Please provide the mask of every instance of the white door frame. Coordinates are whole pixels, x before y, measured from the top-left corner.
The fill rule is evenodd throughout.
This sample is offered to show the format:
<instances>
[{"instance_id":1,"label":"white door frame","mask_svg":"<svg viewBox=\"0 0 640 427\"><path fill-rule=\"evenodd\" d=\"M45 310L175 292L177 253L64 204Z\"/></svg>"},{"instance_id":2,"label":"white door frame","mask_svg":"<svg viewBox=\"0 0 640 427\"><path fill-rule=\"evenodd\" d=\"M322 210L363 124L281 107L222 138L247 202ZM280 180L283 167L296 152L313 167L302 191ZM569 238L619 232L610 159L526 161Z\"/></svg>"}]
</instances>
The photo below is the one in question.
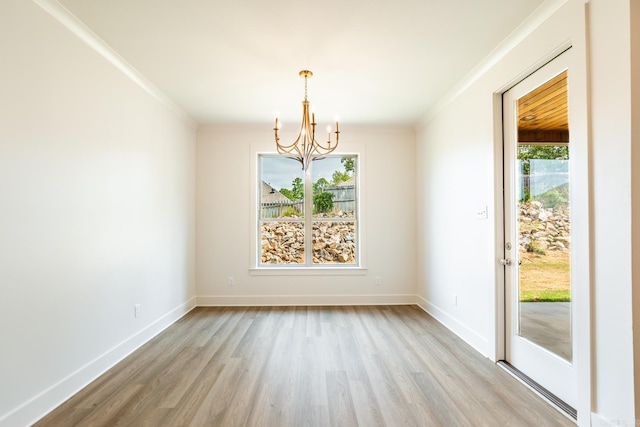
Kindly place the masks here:
<instances>
[{"instance_id":1,"label":"white door frame","mask_svg":"<svg viewBox=\"0 0 640 427\"><path fill-rule=\"evenodd\" d=\"M572 275L571 279L573 284L572 295L576 308L574 331L575 349L573 360L576 365L578 394L576 407L579 425L590 420L592 391L591 368L591 340L592 334L591 319L592 259L593 255L591 242L592 228L591 176L592 162L588 123L588 101L586 57L585 46L581 43L572 47L572 42L568 41L523 71L494 92L494 169L495 197L494 203L495 221L494 257L495 263L495 361L504 360L506 355L505 328L505 292L504 269L498 262L504 255L505 236L504 227L503 166L503 145L502 94L570 47L574 50L569 67L570 77L568 83L568 89L573 102L569 114L572 150L570 164L573 181L571 189L572 199L572 210L581 213L580 217L572 217Z\"/></svg>"},{"instance_id":2,"label":"white door frame","mask_svg":"<svg viewBox=\"0 0 640 427\"><path fill-rule=\"evenodd\" d=\"M507 361L571 407L577 404L577 372L573 357L569 361L517 332L520 324L519 281L520 277L518 261L520 257L518 228L518 163L516 159L518 140L517 118L519 113L517 109L517 99L533 92L546 83L566 71L570 81L572 72L568 68L570 64L571 51L567 50L558 56L504 94L503 99L504 139L505 143L503 147L505 158L503 165L504 171L510 173L504 180L505 215L506 234L512 246L511 250L506 251L504 257L514 261L504 268L506 286L507 291L511 286L511 292L506 294L506 343ZM571 300L570 327L571 355L575 353L575 342L572 331L575 325L575 302ZM572 220L581 213L571 209L570 213ZM568 186L575 188L571 174ZM509 105L504 104L508 94ZM570 96L568 110L572 105Z\"/></svg>"}]
</instances>

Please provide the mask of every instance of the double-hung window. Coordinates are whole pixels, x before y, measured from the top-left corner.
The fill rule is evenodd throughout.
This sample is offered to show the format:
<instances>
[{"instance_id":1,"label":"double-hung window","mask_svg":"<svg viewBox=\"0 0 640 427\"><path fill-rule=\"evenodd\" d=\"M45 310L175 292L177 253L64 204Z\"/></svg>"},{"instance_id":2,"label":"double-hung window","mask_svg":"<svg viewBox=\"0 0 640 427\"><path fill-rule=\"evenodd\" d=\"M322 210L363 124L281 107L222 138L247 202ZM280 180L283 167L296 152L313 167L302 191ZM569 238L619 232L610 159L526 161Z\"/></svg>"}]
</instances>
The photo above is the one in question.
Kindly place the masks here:
<instances>
[{"instance_id":1,"label":"double-hung window","mask_svg":"<svg viewBox=\"0 0 640 427\"><path fill-rule=\"evenodd\" d=\"M316 267L324 265L359 266L358 236L358 155L329 156L321 160L313 161L305 173L297 161L280 155L259 155L258 211L258 266L263 267L281 266L294 267Z\"/></svg>"}]
</instances>

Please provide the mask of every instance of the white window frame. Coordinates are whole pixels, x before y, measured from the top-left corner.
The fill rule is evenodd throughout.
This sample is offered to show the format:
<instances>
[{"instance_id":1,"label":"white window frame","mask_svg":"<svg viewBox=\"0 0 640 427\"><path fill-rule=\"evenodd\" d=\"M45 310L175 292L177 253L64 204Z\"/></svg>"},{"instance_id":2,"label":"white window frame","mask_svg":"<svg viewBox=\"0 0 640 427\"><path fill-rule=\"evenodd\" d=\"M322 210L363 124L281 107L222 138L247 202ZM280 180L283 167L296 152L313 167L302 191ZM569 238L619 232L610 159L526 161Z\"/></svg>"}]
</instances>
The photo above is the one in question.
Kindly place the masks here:
<instances>
[{"instance_id":1,"label":"white window frame","mask_svg":"<svg viewBox=\"0 0 640 427\"><path fill-rule=\"evenodd\" d=\"M366 226L365 213L363 207L366 206L364 186L365 180L365 157L364 150L354 151L335 152L332 157L357 156L356 168L357 216L356 220L357 244L356 256L357 264L289 264L267 265L261 264L260 227L260 157L264 155L278 155L275 151L260 150L257 145L252 145L251 166L251 201L252 211L250 217L250 249L250 266L249 271L251 275L363 275L367 274L366 261L366 238L365 234ZM311 202L305 200L305 205L312 202L312 193L305 190L305 199L309 197ZM305 189L307 185L307 178L310 182L311 177L305 176Z\"/></svg>"}]
</instances>

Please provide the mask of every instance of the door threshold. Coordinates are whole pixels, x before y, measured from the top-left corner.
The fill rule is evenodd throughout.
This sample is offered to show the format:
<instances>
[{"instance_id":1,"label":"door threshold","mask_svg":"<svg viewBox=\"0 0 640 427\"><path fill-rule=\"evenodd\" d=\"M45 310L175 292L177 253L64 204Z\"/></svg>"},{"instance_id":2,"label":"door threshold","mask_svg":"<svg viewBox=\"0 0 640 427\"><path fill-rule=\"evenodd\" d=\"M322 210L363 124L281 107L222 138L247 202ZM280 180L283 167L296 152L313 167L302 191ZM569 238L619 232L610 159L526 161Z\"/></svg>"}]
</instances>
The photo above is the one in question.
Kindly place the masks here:
<instances>
[{"instance_id":1,"label":"door threshold","mask_svg":"<svg viewBox=\"0 0 640 427\"><path fill-rule=\"evenodd\" d=\"M571 406L523 373L508 362L503 360L501 360L496 363L504 369L539 395L546 400L574 422L577 421L577 411Z\"/></svg>"}]
</instances>

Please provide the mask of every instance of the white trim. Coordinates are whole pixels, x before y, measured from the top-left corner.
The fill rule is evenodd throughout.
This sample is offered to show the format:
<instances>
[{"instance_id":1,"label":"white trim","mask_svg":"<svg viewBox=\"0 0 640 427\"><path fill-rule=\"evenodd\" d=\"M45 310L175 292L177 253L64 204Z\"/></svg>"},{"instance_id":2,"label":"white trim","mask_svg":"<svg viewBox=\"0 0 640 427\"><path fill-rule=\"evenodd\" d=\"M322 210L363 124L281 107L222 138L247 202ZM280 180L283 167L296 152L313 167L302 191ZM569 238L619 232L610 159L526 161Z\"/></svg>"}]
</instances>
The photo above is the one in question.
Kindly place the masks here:
<instances>
[{"instance_id":1,"label":"white trim","mask_svg":"<svg viewBox=\"0 0 640 427\"><path fill-rule=\"evenodd\" d=\"M416 305L416 295L410 294L383 294L381 295L251 295L247 296L243 295L219 295L197 296L197 306L310 306L341 305L339 306L358 305Z\"/></svg>"},{"instance_id":2,"label":"white trim","mask_svg":"<svg viewBox=\"0 0 640 427\"><path fill-rule=\"evenodd\" d=\"M572 150L570 166L574 184L581 183L580 188L571 188L571 212L581 212L579 218L571 218L572 247L572 262L578 268L572 268L571 282L579 285L572 288L572 300L575 301L576 312L573 318L575 322L575 355L574 359L577 369L577 396L576 407L578 425L587 425L597 384L593 382L594 356L593 338L595 333L592 321L593 297L594 258L593 177L593 150L590 132L590 104L587 29L587 17L586 2L575 0L572 36L572 62L569 67L571 76L568 82L568 90L574 102L570 105L569 116Z\"/></svg>"},{"instance_id":3,"label":"white trim","mask_svg":"<svg viewBox=\"0 0 640 427\"><path fill-rule=\"evenodd\" d=\"M429 314L440 323L483 355L488 357L488 351L489 343L487 339L468 327L463 323L435 305L431 303L420 295L416 295L417 305L423 310Z\"/></svg>"},{"instance_id":4,"label":"white trim","mask_svg":"<svg viewBox=\"0 0 640 427\"><path fill-rule=\"evenodd\" d=\"M519 294L517 290L520 270L515 262L516 267L504 268L505 302L505 359L573 408L577 407L577 357L575 331L580 327L576 320L577 307L575 298L571 300L569 314L571 327L569 335L572 359L568 361L545 348L521 336L519 332ZM504 198L504 240L512 242L513 248L504 255L515 260L519 256L518 241L518 200L520 194L517 161L517 119L516 114L517 100L565 72L571 74L573 70L572 50L568 50L548 61L540 68L503 94L504 145L504 160L502 164L504 171L504 191L496 194L502 194ZM579 268L585 268L577 262L575 257L584 238L580 233L579 222L585 211L574 204L581 200L581 195L575 191L576 186L575 165L579 160L574 157L573 147L579 148L572 132L571 171L569 182L571 201L571 275L572 291L577 293L580 282L575 280ZM571 116L575 100L573 91L568 90L568 114ZM572 125L578 121L569 121Z\"/></svg>"},{"instance_id":5,"label":"white trim","mask_svg":"<svg viewBox=\"0 0 640 427\"><path fill-rule=\"evenodd\" d=\"M332 264L327 264L320 266L309 266L303 265L295 267L277 266L265 266L259 264L260 255L259 232L259 204L260 192L258 188L260 181L260 173L259 160L260 156L278 155L269 143L253 141L250 145L250 158L249 173L251 185L249 193L251 209L249 227L249 271L251 275L280 275L284 276L343 275L367 275L367 255L366 190L366 145L362 143L343 144L347 145L344 151L336 151L330 155L335 157L350 156L357 156L357 205L356 209L357 215L355 219L358 228L357 245L357 251L358 261L357 265L352 264L336 267Z\"/></svg>"},{"instance_id":6,"label":"white trim","mask_svg":"<svg viewBox=\"0 0 640 427\"><path fill-rule=\"evenodd\" d=\"M250 275L259 276L340 276L351 276L364 275L368 274L368 269L359 267L289 267L263 267L259 268L253 268L249 269Z\"/></svg>"},{"instance_id":7,"label":"white trim","mask_svg":"<svg viewBox=\"0 0 640 427\"><path fill-rule=\"evenodd\" d=\"M86 25L61 4L54 0L33 0L33 2L43 9L72 33L84 42L97 53L100 55L146 92L183 120L193 128L197 128L197 122L129 63L95 33Z\"/></svg>"},{"instance_id":8,"label":"white trim","mask_svg":"<svg viewBox=\"0 0 640 427\"><path fill-rule=\"evenodd\" d=\"M36 422L115 365L174 323L195 307L196 298L194 297L175 308L131 336L61 380L38 394L3 416L0 420L0 427L7 427L31 425Z\"/></svg>"},{"instance_id":9,"label":"white trim","mask_svg":"<svg viewBox=\"0 0 640 427\"><path fill-rule=\"evenodd\" d=\"M615 423L615 424L606 418L596 413L591 412L591 427L607 427L620 426L624 426L628 424L619 422ZM628 426L633 427L636 425L635 422L629 421Z\"/></svg>"},{"instance_id":10,"label":"white trim","mask_svg":"<svg viewBox=\"0 0 640 427\"><path fill-rule=\"evenodd\" d=\"M594 412L590 412L590 427L635 427L639 425L639 420L629 419L609 419L604 416Z\"/></svg>"},{"instance_id":11,"label":"white trim","mask_svg":"<svg viewBox=\"0 0 640 427\"><path fill-rule=\"evenodd\" d=\"M488 55L475 67L450 91L426 113L418 123L417 128L423 127L434 117L484 75L488 71L490 70L512 50L517 46L538 27L545 22L559 10L563 6L570 0L548 0L540 6L521 24L513 31Z\"/></svg>"},{"instance_id":12,"label":"white trim","mask_svg":"<svg viewBox=\"0 0 640 427\"><path fill-rule=\"evenodd\" d=\"M592 348L591 301L593 257L592 230L593 222L591 200L592 196L591 145L588 127L589 115L587 108L589 104L587 67L586 20L585 2L581 0L574 0L570 6L575 19L567 23L571 26L571 37L541 56L534 68L540 67L571 46L572 58L570 65L569 91L575 101L570 108L571 137L573 146L571 172L575 183L581 183L581 188L572 190L572 211L581 212L582 220L572 222L572 233L576 240L573 245L572 256L579 254L579 262L571 262L577 266L590 266L587 268L572 268L572 283L583 283L574 289L572 298L577 306L574 314L575 337L575 346L574 359L577 370L577 388L578 392L575 406L578 416L578 425L588 425L591 411L593 385L592 380ZM522 69L519 75L505 81L503 85L494 92L494 158L496 162L495 181L495 212L502 212L503 205L502 196L501 158L502 146L502 105L501 94L535 70L530 66ZM494 343L496 359L504 358L505 348L500 317L504 306L504 285L501 274L497 274L495 287L496 315L496 322ZM496 217L495 257L500 260L504 242L501 234L503 217Z\"/></svg>"},{"instance_id":13,"label":"white trim","mask_svg":"<svg viewBox=\"0 0 640 427\"><path fill-rule=\"evenodd\" d=\"M496 261L504 257L505 249L504 216L503 177L503 121L502 116L503 106L502 93L494 93L494 144L493 148L494 172L494 234L494 275L495 281L493 310L495 327L493 331L492 347L493 355L491 359L495 362L506 359L505 328L505 285L504 268Z\"/></svg>"}]
</instances>

